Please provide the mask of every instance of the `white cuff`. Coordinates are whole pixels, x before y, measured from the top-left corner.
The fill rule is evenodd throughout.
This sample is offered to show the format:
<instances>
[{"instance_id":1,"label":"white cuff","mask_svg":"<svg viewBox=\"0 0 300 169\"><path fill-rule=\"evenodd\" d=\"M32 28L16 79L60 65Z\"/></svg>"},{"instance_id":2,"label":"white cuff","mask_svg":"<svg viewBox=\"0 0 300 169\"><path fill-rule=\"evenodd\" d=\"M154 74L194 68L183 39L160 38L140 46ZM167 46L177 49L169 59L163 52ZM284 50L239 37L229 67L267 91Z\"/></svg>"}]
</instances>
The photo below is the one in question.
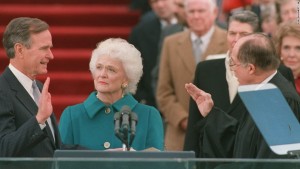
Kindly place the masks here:
<instances>
[{"instance_id":1,"label":"white cuff","mask_svg":"<svg viewBox=\"0 0 300 169\"><path fill-rule=\"evenodd\" d=\"M46 126L46 123L42 124L39 124L39 125L42 131Z\"/></svg>"}]
</instances>

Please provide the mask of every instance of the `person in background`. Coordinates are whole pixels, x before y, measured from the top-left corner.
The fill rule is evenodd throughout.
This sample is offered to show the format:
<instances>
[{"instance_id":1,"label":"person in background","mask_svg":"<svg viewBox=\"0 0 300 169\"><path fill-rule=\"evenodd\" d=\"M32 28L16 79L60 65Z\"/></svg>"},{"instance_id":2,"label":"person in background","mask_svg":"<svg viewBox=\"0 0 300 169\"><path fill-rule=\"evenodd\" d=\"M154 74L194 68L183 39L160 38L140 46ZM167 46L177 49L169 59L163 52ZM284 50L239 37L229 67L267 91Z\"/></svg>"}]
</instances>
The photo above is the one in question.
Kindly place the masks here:
<instances>
[{"instance_id":1,"label":"person in background","mask_svg":"<svg viewBox=\"0 0 300 169\"><path fill-rule=\"evenodd\" d=\"M230 70L229 61L229 54L235 44L240 38L259 31L259 20L257 15L253 12L246 10L242 11L238 11L232 14L229 19L229 23L227 33L227 41L229 48L228 52L224 54L217 55L219 57L223 57L223 59L213 59L201 62L197 66L195 74L194 85L203 90L211 94L215 106L220 108L227 111L231 104L236 104L235 96L236 98L237 89L239 84L237 79L234 75L233 71ZM196 103L191 99L189 109L189 117L187 130L185 139L184 150L189 151L195 151L197 158L201 155L199 151L202 145L199 145L199 130L201 129L196 127L203 117L201 116ZM287 79L293 82L293 77L290 69L282 65L278 69ZM210 58L215 58L216 55L211 55Z\"/></svg>"},{"instance_id":2,"label":"person in background","mask_svg":"<svg viewBox=\"0 0 300 169\"><path fill-rule=\"evenodd\" d=\"M145 14L140 21L132 30L130 34L128 39L129 43L133 44L141 53L142 58L143 62L143 74L135 95L134 96L139 102L156 107L156 102L154 93L152 87L152 78L151 73L156 64L159 48L159 43L161 32L166 26L178 23L177 22L177 19L174 14L175 7L174 6L173 0L149 0L150 5L152 9L152 11Z\"/></svg>"},{"instance_id":3,"label":"person in background","mask_svg":"<svg viewBox=\"0 0 300 169\"><path fill-rule=\"evenodd\" d=\"M254 13L247 10L239 11L234 13L230 16L227 33L227 41L229 48L228 52L217 56L222 56L224 59L214 59L201 62L198 64L195 72L194 85L203 90L211 94L212 98L214 101L214 105L224 110L227 110L235 97L237 92L238 82L232 71L230 70L229 63L229 53L231 52L234 45L238 40L240 38L248 35L259 30L259 21L258 16ZM191 98L189 108L189 116L187 129L185 138L184 149L186 151L195 151L197 157L201 157L199 150L203 147L199 144L199 132L200 128L196 127L199 122L203 118L200 113L198 109L197 105ZM211 55L210 57L215 57L215 55Z\"/></svg>"},{"instance_id":4,"label":"person in background","mask_svg":"<svg viewBox=\"0 0 300 169\"><path fill-rule=\"evenodd\" d=\"M99 43L92 54L89 66L94 80L95 91L92 92L85 101L79 104L67 107L63 112L60 119L59 130L64 144L76 144L90 149L99 150L119 149L122 148L122 142L115 134L114 115L118 112L125 106L129 106L132 112L136 112L138 120L136 128L135 137L132 143L133 150L143 150L149 148L155 148L160 150L164 150L163 135L163 126L161 116L156 108L139 103L132 96L135 92L139 81L143 73L142 68L143 68L141 54L136 48L125 40L118 38L111 38Z\"/></svg>"},{"instance_id":5,"label":"person in background","mask_svg":"<svg viewBox=\"0 0 300 169\"><path fill-rule=\"evenodd\" d=\"M267 35L273 38L275 35L275 33L278 28L278 17L277 13L272 12L270 9L268 9L264 10L261 14L261 26L262 32L263 32Z\"/></svg>"},{"instance_id":6,"label":"person in background","mask_svg":"<svg viewBox=\"0 0 300 169\"><path fill-rule=\"evenodd\" d=\"M214 102L210 94L198 88L191 83L185 85L188 92L196 103L200 113L203 118L198 124L201 128L198 144L203 145L200 150L201 157L220 158L286 158L286 156L280 156L271 151L251 117L248 111L238 96L240 101L235 105L224 111L214 106ZM271 83L275 85L279 88L298 120L300 119L300 99L294 87L277 71L280 61L276 53L275 47L271 39L266 35L256 33L240 38L234 46L230 54L230 68L234 73L238 80L240 85L257 84L262 84Z\"/></svg>"},{"instance_id":7,"label":"person in background","mask_svg":"<svg viewBox=\"0 0 300 169\"><path fill-rule=\"evenodd\" d=\"M256 0L252 2L252 5L248 6L247 5L245 9L250 10L258 15L260 21L260 25L262 22L262 17L263 13L270 13L270 15L274 15L277 14L277 5L275 1L276 0Z\"/></svg>"},{"instance_id":8,"label":"person in background","mask_svg":"<svg viewBox=\"0 0 300 169\"><path fill-rule=\"evenodd\" d=\"M222 1L220 5L220 6L222 13L221 13L225 19L223 19L227 21L231 15L235 12L242 10L244 10L246 6L251 6L253 4L253 0L222 0Z\"/></svg>"},{"instance_id":9,"label":"person in background","mask_svg":"<svg viewBox=\"0 0 300 169\"><path fill-rule=\"evenodd\" d=\"M222 0L223 16L228 19L234 13L238 11L247 10L249 10L253 12L258 16L260 24L262 21L262 13L263 13L267 10L269 10L272 14L272 15L277 13L277 5L275 1L276 0Z\"/></svg>"},{"instance_id":10,"label":"person in background","mask_svg":"<svg viewBox=\"0 0 300 169\"><path fill-rule=\"evenodd\" d=\"M246 10L238 11L234 13L230 16L228 29L227 34L227 41L229 48L228 52L224 54L218 55L223 57L223 59L214 59L201 62L197 65L195 74L194 85L208 93L210 93L216 107L220 108L223 110L227 110L237 104L238 100L236 97L237 89L239 84L237 79L234 75L234 72L230 70L229 61L230 59L229 54L232 50L235 44L240 38L259 31L259 19L257 15L253 12ZM185 139L184 150L189 151L195 151L197 157L201 157L199 150L207 144L199 145L199 132L202 128L196 127L199 122L203 119L199 111L196 103L191 98L189 109L189 117L187 130ZM281 64L278 69L284 76L286 78L293 83L293 78L291 70ZM216 57L212 55L207 57Z\"/></svg>"},{"instance_id":11,"label":"person in background","mask_svg":"<svg viewBox=\"0 0 300 169\"><path fill-rule=\"evenodd\" d=\"M142 15L152 10L151 9L151 8L148 2L148 0L131 0L130 7L130 9L137 10L139 10L140 11Z\"/></svg>"},{"instance_id":12,"label":"person in background","mask_svg":"<svg viewBox=\"0 0 300 169\"><path fill-rule=\"evenodd\" d=\"M177 19L178 19L178 23L180 24L184 24L182 25L186 26L186 14L184 8L184 0L173 0L175 5L175 11L174 13Z\"/></svg>"},{"instance_id":13,"label":"person in background","mask_svg":"<svg viewBox=\"0 0 300 169\"><path fill-rule=\"evenodd\" d=\"M160 58L162 46L165 38L170 35L183 31L187 29L188 29L186 21L186 16L184 6L184 0L173 0L176 8L175 9L175 13L174 13L178 21L178 23L167 26L163 29L162 29L158 47L158 51L157 62L154 68L153 68L151 72L152 80L152 87L154 95L156 95L157 84L159 71Z\"/></svg>"},{"instance_id":14,"label":"person in background","mask_svg":"<svg viewBox=\"0 0 300 169\"><path fill-rule=\"evenodd\" d=\"M215 21L218 11L215 0L185 0L184 3L186 15L186 19L188 24L189 30L180 32L166 37L163 44L159 69L159 75L156 96L159 109L165 118L166 126L166 134L165 138L166 150L183 150L184 138L187 125L189 97L184 88L184 83L192 82L197 62L205 60L206 56L212 54L225 53L228 49L226 39L226 31L215 25Z\"/></svg>"},{"instance_id":15,"label":"person in background","mask_svg":"<svg viewBox=\"0 0 300 169\"><path fill-rule=\"evenodd\" d=\"M47 67L48 63L54 58L51 49L53 47L51 34L49 30L49 25L45 22L37 18L19 17L11 20L5 29L3 37L3 45L10 62L0 77L0 157L52 157L55 150L61 148L61 141L53 111L50 93L48 91L50 80L49 76L45 81L44 85L35 78L39 75L48 73Z\"/></svg>"},{"instance_id":16,"label":"person in background","mask_svg":"<svg viewBox=\"0 0 300 169\"><path fill-rule=\"evenodd\" d=\"M283 64L290 68L292 70L293 76L295 80L295 84L298 94L300 94L300 25L295 22L285 22L287 23L282 23L276 33L275 41L279 56Z\"/></svg>"},{"instance_id":17,"label":"person in background","mask_svg":"<svg viewBox=\"0 0 300 169\"><path fill-rule=\"evenodd\" d=\"M235 10L239 10L244 8L245 6L250 5L253 3L253 0L222 0L222 6L221 6L223 10L223 12L229 15L231 13L233 13L237 11Z\"/></svg>"},{"instance_id":18,"label":"person in background","mask_svg":"<svg viewBox=\"0 0 300 169\"><path fill-rule=\"evenodd\" d=\"M279 18L279 23L287 22L291 21L296 22L297 20L298 13L296 12L298 11L297 6L297 0L277 0L276 3L278 4L277 8L280 17Z\"/></svg>"}]
</instances>

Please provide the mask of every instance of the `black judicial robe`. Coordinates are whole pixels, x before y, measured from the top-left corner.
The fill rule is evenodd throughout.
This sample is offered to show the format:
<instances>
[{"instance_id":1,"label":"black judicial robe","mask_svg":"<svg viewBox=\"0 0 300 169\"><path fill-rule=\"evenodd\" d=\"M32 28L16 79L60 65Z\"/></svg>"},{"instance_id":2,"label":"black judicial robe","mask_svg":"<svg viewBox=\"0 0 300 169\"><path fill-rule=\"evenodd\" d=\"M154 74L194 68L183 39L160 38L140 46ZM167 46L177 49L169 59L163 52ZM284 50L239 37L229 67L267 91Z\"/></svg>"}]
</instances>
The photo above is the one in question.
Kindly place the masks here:
<instances>
[{"instance_id":1,"label":"black judicial robe","mask_svg":"<svg viewBox=\"0 0 300 169\"><path fill-rule=\"evenodd\" d=\"M226 112L218 108L214 107L207 117L200 121L197 125L201 130L199 133L199 156L205 158L288 158L285 156L280 156L273 153L266 143L247 110L238 95L234 100L228 111ZM275 84L280 89L299 121L300 114L300 98L292 85L278 72L269 82Z\"/></svg>"},{"instance_id":2,"label":"black judicial robe","mask_svg":"<svg viewBox=\"0 0 300 169\"><path fill-rule=\"evenodd\" d=\"M198 63L195 74L195 78L193 83L199 88L211 94L215 106L227 112L231 108L235 107L230 103L229 96L228 85L226 79L225 57L224 59L219 59L209 60ZM200 114L198 107L193 99L190 99L189 112L188 124L186 132L184 147L184 151L195 151L197 157L199 157L199 131L203 130L196 125L204 118ZM294 86L294 78L291 69L281 64L278 69L279 72Z\"/></svg>"}]
</instances>

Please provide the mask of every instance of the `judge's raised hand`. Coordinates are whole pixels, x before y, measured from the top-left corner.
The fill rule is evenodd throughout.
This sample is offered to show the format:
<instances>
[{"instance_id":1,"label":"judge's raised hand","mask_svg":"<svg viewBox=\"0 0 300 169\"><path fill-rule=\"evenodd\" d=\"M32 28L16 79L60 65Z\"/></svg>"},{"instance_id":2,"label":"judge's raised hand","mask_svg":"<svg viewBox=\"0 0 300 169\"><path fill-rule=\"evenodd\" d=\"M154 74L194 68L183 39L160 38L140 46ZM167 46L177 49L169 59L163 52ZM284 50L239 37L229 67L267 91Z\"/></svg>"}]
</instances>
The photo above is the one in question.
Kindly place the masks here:
<instances>
[{"instance_id":1,"label":"judge's raised hand","mask_svg":"<svg viewBox=\"0 0 300 169\"><path fill-rule=\"evenodd\" d=\"M200 112L203 117L206 117L211 110L214 104L213 100L212 99L210 94L205 92L202 90L198 88L193 84L191 83L187 83L189 84L185 84L185 87L190 96L191 96L196 103Z\"/></svg>"},{"instance_id":2,"label":"judge's raised hand","mask_svg":"<svg viewBox=\"0 0 300 169\"><path fill-rule=\"evenodd\" d=\"M50 117L53 111L53 108L51 99L51 95L48 91L50 82L50 78L48 76L43 86L42 92L39 100L38 111L37 115L36 116L38 123L43 124L44 124L46 120Z\"/></svg>"}]
</instances>

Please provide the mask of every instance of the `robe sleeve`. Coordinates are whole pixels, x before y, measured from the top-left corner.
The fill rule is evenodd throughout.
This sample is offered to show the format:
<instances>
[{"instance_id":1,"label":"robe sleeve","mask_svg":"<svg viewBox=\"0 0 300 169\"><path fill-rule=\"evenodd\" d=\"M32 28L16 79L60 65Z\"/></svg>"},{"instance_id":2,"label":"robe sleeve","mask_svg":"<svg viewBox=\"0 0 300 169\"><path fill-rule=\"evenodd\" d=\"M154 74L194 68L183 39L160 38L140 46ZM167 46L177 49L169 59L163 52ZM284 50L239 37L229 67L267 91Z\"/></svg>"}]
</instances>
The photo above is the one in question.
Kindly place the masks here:
<instances>
[{"instance_id":1,"label":"robe sleeve","mask_svg":"<svg viewBox=\"0 0 300 169\"><path fill-rule=\"evenodd\" d=\"M235 134L237 130L238 122L236 119L230 116L225 112L218 108L214 107L207 117L202 120L197 124L199 128L203 128L200 131L199 145L200 149L200 157L207 158L228 158L232 157L233 147L234 146Z\"/></svg>"}]
</instances>

